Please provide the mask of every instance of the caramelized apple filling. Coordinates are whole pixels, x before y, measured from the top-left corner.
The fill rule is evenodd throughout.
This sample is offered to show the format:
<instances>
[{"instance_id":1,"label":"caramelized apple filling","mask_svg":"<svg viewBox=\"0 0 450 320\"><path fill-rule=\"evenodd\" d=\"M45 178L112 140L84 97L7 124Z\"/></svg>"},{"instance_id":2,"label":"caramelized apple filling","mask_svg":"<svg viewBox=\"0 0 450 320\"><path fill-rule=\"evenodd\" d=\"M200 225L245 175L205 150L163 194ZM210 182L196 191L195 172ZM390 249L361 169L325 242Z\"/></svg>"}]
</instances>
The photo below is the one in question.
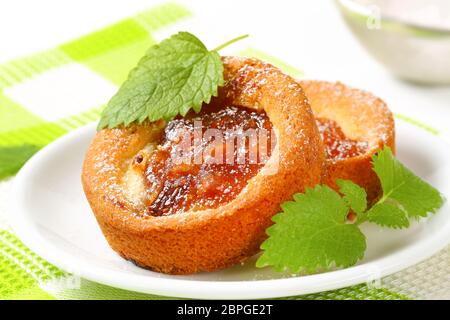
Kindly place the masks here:
<instances>
[{"instance_id":1,"label":"caramelized apple filling","mask_svg":"<svg viewBox=\"0 0 450 320\"><path fill-rule=\"evenodd\" d=\"M343 159L357 156L365 153L368 146L367 142L358 141L347 138L341 128L336 121L320 118L316 118L316 122L322 139L326 150L327 157L330 159Z\"/></svg>"},{"instance_id":2,"label":"caramelized apple filling","mask_svg":"<svg viewBox=\"0 0 450 320\"><path fill-rule=\"evenodd\" d=\"M271 154L275 142L272 138L272 125L265 112L258 112L247 108L232 106L221 108L206 106L199 114L191 113L184 117L178 117L168 123L160 138L159 145L151 154L148 160L145 175L149 198L147 204L149 214L155 216L169 215L183 211L215 208L232 200L240 193L250 179L255 176L267 161Z\"/></svg>"}]
</instances>

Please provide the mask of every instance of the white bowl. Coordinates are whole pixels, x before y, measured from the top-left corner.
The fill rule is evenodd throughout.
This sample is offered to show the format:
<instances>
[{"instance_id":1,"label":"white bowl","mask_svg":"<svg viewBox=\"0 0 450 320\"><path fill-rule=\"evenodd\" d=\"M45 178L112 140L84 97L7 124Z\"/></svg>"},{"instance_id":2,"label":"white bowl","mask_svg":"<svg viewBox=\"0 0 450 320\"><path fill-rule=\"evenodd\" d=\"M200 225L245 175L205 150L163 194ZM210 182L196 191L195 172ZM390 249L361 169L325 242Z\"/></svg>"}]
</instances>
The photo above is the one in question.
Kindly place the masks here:
<instances>
[{"instance_id":1,"label":"white bowl","mask_svg":"<svg viewBox=\"0 0 450 320\"><path fill-rule=\"evenodd\" d=\"M410 0L406 1L396 0L335 0L345 21L358 39L370 54L396 75L410 81L427 84L450 84L450 0ZM397 6L395 15L392 9L393 5ZM442 19L441 23L437 25L438 17Z\"/></svg>"}]
</instances>

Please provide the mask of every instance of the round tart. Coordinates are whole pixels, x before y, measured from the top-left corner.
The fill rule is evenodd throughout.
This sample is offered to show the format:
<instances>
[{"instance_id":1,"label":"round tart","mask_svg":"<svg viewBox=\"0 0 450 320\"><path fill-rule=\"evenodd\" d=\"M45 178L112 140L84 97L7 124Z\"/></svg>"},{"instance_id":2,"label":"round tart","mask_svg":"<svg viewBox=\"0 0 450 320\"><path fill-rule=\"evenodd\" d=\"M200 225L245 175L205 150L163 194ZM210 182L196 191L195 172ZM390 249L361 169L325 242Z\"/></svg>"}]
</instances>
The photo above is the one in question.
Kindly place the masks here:
<instances>
[{"instance_id":1,"label":"round tart","mask_svg":"<svg viewBox=\"0 0 450 320\"><path fill-rule=\"evenodd\" d=\"M82 180L86 195L99 224L111 247L122 256L141 266L163 273L184 274L221 269L233 265L258 252L261 242L266 238L265 229L272 224L271 217L280 210L280 204L294 194L320 182L325 155L313 114L301 87L296 81L271 65L255 59L223 57L225 85L219 89L219 97L204 105L200 114L191 113L170 121L146 122L128 127L101 130L96 135L87 152L83 167ZM238 131L240 127L257 132L270 131L270 146L265 158L258 154L256 163L249 161L252 142L244 143L244 163L223 164L206 161L216 157L218 150L229 147L222 141L203 137L208 129ZM204 134L198 145L203 152L199 162L195 162L196 148L187 148L185 155L194 157L194 161L174 161L173 156L184 141L190 141L197 128ZM236 160L236 149L231 158Z\"/></svg>"},{"instance_id":2,"label":"round tart","mask_svg":"<svg viewBox=\"0 0 450 320\"><path fill-rule=\"evenodd\" d=\"M395 153L395 132L393 115L384 102L370 93L349 87L339 82L335 83L320 81L303 80L299 82L306 94L315 115L318 127L323 141L327 156L322 182L337 190L336 179L342 179L351 180L365 188L368 195L369 203L374 201L380 194L381 189L379 181L372 168L371 161L372 156L381 148L387 144Z\"/></svg>"}]
</instances>

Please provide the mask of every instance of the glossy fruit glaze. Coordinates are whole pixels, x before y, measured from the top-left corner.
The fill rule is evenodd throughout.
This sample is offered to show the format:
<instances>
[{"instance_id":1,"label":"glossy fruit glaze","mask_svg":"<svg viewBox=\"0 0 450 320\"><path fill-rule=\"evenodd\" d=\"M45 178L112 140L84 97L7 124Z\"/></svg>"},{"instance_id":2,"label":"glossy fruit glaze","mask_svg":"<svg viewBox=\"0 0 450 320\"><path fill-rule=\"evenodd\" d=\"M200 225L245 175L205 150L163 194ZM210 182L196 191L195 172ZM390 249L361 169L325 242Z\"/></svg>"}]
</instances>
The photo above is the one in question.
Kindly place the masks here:
<instances>
[{"instance_id":1,"label":"glossy fruit glaze","mask_svg":"<svg viewBox=\"0 0 450 320\"><path fill-rule=\"evenodd\" d=\"M321 118L317 118L316 121L322 140L323 140L327 155L329 159L343 159L357 156L365 153L367 149L367 142L358 141L347 138L341 128L336 121Z\"/></svg>"},{"instance_id":2,"label":"glossy fruit glaze","mask_svg":"<svg viewBox=\"0 0 450 320\"><path fill-rule=\"evenodd\" d=\"M268 159L273 149L272 132L272 125L265 113L242 107L232 106L220 107L204 106L199 114L191 112L184 117L178 117L168 122L157 148L151 155L145 173L148 186L150 190L149 213L154 216L162 216L190 210L196 211L211 208L215 208L232 200L238 195L247 184L248 180L255 176Z\"/></svg>"}]
</instances>

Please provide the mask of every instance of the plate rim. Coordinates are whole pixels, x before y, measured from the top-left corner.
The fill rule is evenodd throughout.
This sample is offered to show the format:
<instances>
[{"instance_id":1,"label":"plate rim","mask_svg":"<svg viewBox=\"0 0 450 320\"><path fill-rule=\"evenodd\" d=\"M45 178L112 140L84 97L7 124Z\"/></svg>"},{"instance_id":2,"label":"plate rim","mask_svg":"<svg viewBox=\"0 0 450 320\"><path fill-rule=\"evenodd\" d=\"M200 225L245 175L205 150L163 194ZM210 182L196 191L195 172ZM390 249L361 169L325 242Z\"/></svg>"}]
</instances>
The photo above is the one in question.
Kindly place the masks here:
<instances>
[{"instance_id":1,"label":"plate rim","mask_svg":"<svg viewBox=\"0 0 450 320\"><path fill-rule=\"evenodd\" d=\"M39 232L33 232L33 223L27 221L21 198L21 189L29 172L44 158L49 151L56 149L80 135L86 134L95 127L95 122L68 133L38 151L23 167L16 176L12 186L11 199L12 209L9 211L15 213L9 218L14 231L24 244L48 262L65 271L95 282L127 290L156 295L171 297L210 299L250 299L273 298L309 294L338 289L366 282L374 276L382 278L411 266L427 259L448 245L450 241L450 220L432 236L400 250L395 253L379 259L344 269L317 274L277 279L220 281L214 280L175 279L133 274L97 266L93 266L83 261L77 261L76 257L54 246L42 237ZM438 136L433 137L443 143L448 144ZM448 202L440 210L446 209L450 210ZM420 129L406 122L402 122L409 126Z\"/></svg>"}]
</instances>

